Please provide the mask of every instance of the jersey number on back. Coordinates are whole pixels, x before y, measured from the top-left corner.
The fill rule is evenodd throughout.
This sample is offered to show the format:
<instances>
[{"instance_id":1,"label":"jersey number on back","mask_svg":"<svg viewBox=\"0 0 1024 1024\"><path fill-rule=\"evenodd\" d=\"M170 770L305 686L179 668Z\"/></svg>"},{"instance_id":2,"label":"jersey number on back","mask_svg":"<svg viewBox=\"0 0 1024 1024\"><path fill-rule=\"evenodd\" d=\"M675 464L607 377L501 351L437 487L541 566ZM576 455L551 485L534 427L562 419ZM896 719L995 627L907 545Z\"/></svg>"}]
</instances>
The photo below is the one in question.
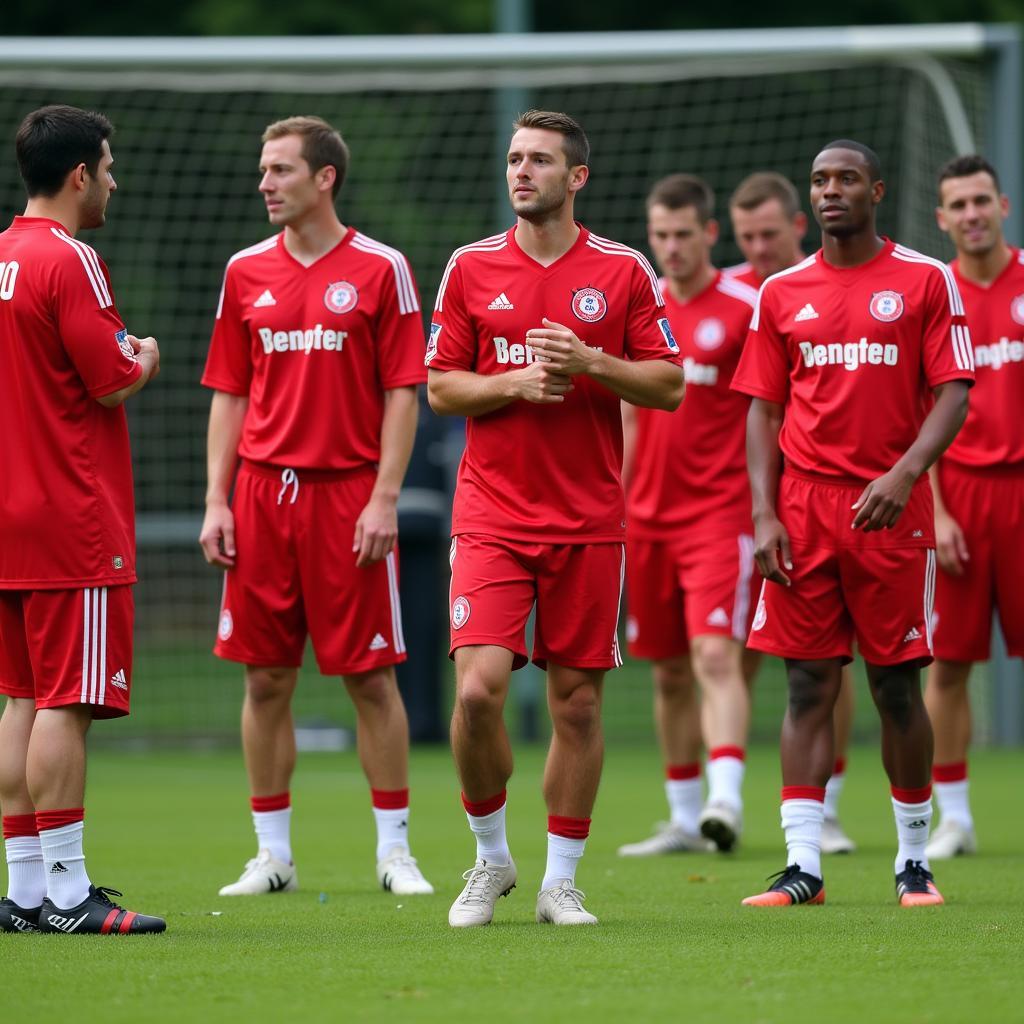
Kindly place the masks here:
<instances>
[{"instance_id":1,"label":"jersey number on back","mask_svg":"<svg viewBox=\"0 0 1024 1024\"><path fill-rule=\"evenodd\" d=\"M8 301L13 297L17 275L20 267L17 261L0 262L0 300Z\"/></svg>"}]
</instances>

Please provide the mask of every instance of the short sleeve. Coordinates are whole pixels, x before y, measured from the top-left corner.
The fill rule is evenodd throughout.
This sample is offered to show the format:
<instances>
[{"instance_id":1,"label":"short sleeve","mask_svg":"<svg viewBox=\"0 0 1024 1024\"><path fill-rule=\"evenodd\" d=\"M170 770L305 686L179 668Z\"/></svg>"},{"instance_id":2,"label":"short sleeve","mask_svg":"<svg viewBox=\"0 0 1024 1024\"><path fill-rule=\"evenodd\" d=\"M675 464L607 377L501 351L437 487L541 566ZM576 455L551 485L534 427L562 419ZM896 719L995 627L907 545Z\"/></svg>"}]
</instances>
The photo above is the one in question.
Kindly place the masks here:
<instances>
[{"instance_id":1,"label":"short sleeve","mask_svg":"<svg viewBox=\"0 0 1024 1024\"><path fill-rule=\"evenodd\" d=\"M788 398L790 369L786 341L778 332L770 293L766 285L761 288L756 300L747 336L738 365L731 384L731 389L764 400L783 404Z\"/></svg>"},{"instance_id":2,"label":"short sleeve","mask_svg":"<svg viewBox=\"0 0 1024 1024\"><path fill-rule=\"evenodd\" d=\"M241 306L238 298L236 277L229 262L226 270L207 359L201 382L206 387L242 396L249 394L252 371L251 343L247 327L241 315Z\"/></svg>"},{"instance_id":3,"label":"short sleeve","mask_svg":"<svg viewBox=\"0 0 1024 1024\"><path fill-rule=\"evenodd\" d=\"M638 259L631 269L629 302L624 343L624 356L633 361L661 359L680 365L680 351L671 331L657 277L647 261L638 254Z\"/></svg>"},{"instance_id":4,"label":"short sleeve","mask_svg":"<svg viewBox=\"0 0 1024 1024\"><path fill-rule=\"evenodd\" d=\"M442 370L473 370L476 363L477 341L476 332L466 310L463 285L461 264L453 261L449 264L440 286L428 335L425 365L431 369Z\"/></svg>"},{"instance_id":5,"label":"short sleeve","mask_svg":"<svg viewBox=\"0 0 1024 1024\"><path fill-rule=\"evenodd\" d=\"M973 348L962 299L953 274L948 268L938 267L930 274L925 291L926 299L922 335L922 359L924 376L930 387L934 388L943 383L957 379L973 382L975 378Z\"/></svg>"},{"instance_id":6,"label":"short sleeve","mask_svg":"<svg viewBox=\"0 0 1024 1024\"><path fill-rule=\"evenodd\" d=\"M106 266L91 247L76 241L73 245L78 258L67 258L58 264L58 280L53 292L54 311L62 344L91 397L100 398L131 385L142 372L127 336L127 332L114 304L110 279Z\"/></svg>"},{"instance_id":7,"label":"short sleeve","mask_svg":"<svg viewBox=\"0 0 1024 1024\"><path fill-rule=\"evenodd\" d=\"M426 378L423 356L423 329L418 290L410 267L404 256L399 256L400 263L389 267L383 276L376 325L376 337L379 372L382 386L386 389L416 385L424 382Z\"/></svg>"}]
</instances>

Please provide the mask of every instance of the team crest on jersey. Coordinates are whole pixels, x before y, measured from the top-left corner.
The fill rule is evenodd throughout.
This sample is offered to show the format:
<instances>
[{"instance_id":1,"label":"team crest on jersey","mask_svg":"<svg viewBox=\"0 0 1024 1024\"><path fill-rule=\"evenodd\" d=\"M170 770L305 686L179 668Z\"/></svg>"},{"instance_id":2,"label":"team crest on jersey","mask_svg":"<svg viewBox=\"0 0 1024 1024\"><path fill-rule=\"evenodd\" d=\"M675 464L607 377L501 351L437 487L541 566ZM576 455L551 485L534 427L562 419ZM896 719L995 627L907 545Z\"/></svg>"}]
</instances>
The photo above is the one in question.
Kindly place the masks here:
<instances>
[{"instance_id":1,"label":"team crest on jersey","mask_svg":"<svg viewBox=\"0 0 1024 1024\"><path fill-rule=\"evenodd\" d=\"M233 618L229 609L224 609L220 617L218 629L218 635L221 641L227 641L231 636L233 632Z\"/></svg>"},{"instance_id":2,"label":"team crest on jersey","mask_svg":"<svg viewBox=\"0 0 1024 1024\"><path fill-rule=\"evenodd\" d=\"M471 611L470 602L463 596L461 595L456 597L452 605L451 616L453 628L457 630L462 628L469 619Z\"/></svg>"},{"instance_id":3,"label":"team crest on jersey","mask_svg":"<svg viewBox=\"0 0 1024 1024\"><path fill-rule=\"evenodd\" d=\"M1015 322L1024 326L1024 294L1016 296L1011 302L1010 307L1011 315Z\"/></svg>"},{"instance_id":4,"label":"team crest on jersey","mask_svg":"<svg viewBox=\"0 0 1024 1024\"><path fill-rule=\"evenodd\" d=\"M329 284L325 293L324 302L327 309L336 314L345 314L355 309L358 301L358 292L354 285L346 281Z\"/></svg>"},{"instance_id":5,"label":"team crest on jersey","mask_svg":"<svg viewBox=\"0 0 1024 1024\"><path fill-rule=\"evenodd\" d=\"M724 323L716 317L709 317L700 321L694 331L694 340L698 347L706 351L711 351L721 346L725 339L726 331Z\"/></svg>"},{"instance_id":6,"label":"team crest on jersey","mask_svg":"<svg viewBox=\"0 0 1024 1024\"><path fill-rule=\"evenodd\" d=\"M669 350L676 354L679 354L679 348L672 333L670 324L668 318L660 318L657 323L662 332Z\"/></svg>"},{"instance_id":7,"label":"team crest on jersey","mask_svg":"<svg viewBox=\"0 0 1024 1024\"><path fill-rule=\"evenodd\" d=\"M869 304L869 311L873 318L881 322L887 323L892 322L900 318L904 311L904 302L902 294L889 290L874 293Z\"/></svg>"},{"instance_id":8,"label":"team crest on jersey","mask_svg":"<svg viewBox=\"0 0 1024 1024\"><path fill-rule=\"evenodd\" d=\"M115 339L118 345L119 349L125 357L136 362L136 356L131 344L128 340L128 334L127 329L121 329L115 333Z\"/></svg>"},{"instance_id":9,"label":"team crest on jersey","mask_svg":"<svg viewBox=\"0 0 1024 1024\"><path fill-rule=\"evenodd\" d=\"M598 322L606 315L608 307L606 296L602 291L592 287L584 287L574 292L572 302L572 310L578 319L588 323Z\"/></svg>"},{"instance_id":10,"label":"team crest on jersey","mask_svg":"<svg viewBox=\"0 0 1024 1024\"><path fill-rule=\"evenodd\" d=\"M428 338L425 359L425 363L428 365L437 353L438 343L438 339L442 329L442 325L435 323L431 323Z\"/></svg>"},{"instance_id":11,"label":"team crest on jersey","mask_svg":"<svg viewBox=\"0 0 1024 1024\"><path fill-rule=\"evenodd\" d=\"M752 631L760 631L765 625L767 621L767 616L766 605L763 595L759 600L754 618L751 627Z\"/></svg>"}]
</instances>

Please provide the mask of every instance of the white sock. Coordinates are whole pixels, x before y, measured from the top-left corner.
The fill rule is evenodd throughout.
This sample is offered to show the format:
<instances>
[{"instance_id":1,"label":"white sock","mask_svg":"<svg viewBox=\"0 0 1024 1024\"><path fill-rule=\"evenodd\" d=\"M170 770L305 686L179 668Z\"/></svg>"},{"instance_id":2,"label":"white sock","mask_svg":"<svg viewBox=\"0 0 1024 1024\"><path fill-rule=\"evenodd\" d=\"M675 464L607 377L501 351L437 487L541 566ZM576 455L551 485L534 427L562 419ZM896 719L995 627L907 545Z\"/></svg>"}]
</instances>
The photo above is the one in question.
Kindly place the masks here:
<instances>
[{"instance_id":1,"label":"white sock","mask_svg":"<svg viewBox=\"0 0 1024 1024\"><path fill-rule=\"evenodd\" d=\"M898 837L898 851L895 862L895 874L905 871L906 861L919 861L926 870L929 866L926 850L932 815L932 804L930 799L920 803L904 803L892 797L892 802Z\"/></svg>"},{"instance_id":2,"label":"white sock","mask_svg":"<svg viewBox=\"0 0 1024 1024\"><path fill-rule=\"evenodd\" d=\"M78 906L88 897L91 882L86 871L83 847L84 821L79 821L61 827L40 831L39 836L46 874L47 897L58 909L67 910Z\"/></svg>"},{"instance_id":3,"label":"white sock","mask_svg":"<svg viewBox=\"0 0 1024 1024\"><path fill-rule=\"evenodd\" d=\"M292 808L289 807L273 811L253 811L252 816L258 844L258 850L267 849L274 858L288 864L293 862L290 840L290 823Z\"/></svg>"},{"instance_id":4,"label":"white sock","mask_svg":"<svg viewBox=\"0 0 1024 1024\"><path fill-rule=\"evenodd\" d=\"M379 862L397 846L408 850L408 829L409 807L398 809L373 808L377 831L377 844L376 857Z\"/></svg>"},{"instance_id":5,"label":"white sock","mask_svg":"<svg viewBox=\"0 0 1024 1024\"><path fill-rule=\"evenodd\" d=\"M467 813L469 827L476 837L477 849L477 858L491 864L506 866L511 863L511 856L506 836L506 820L505 815L507 804L503 804L500 808L486 815L476 816Z\"/></svg>"},{"instance_id":6,"label":"white sock","mask_svg":"<svg viewBox=\"0 0 1024 1024\"><path fill-rule=\"evenodd\" d=\"M679 780L667 779L665 783L665 791L670 810L671 822L692 835L697 835L699 831L699 819L702 802L702 784L699 776L691 779Z\"/></svg>"},{"instance_id":7,"label":"white sock","mask_svg":"<svg viewBox=\"0 0 1024 1024\"><path fill-rule=\"evenodd\" d=\"M783 801L781 807L781 822L785 835L787 850L787 865L798 864L801 871L822 879L820 844L821 829L824 817L824 804L818 800L808 799L789 799Z\"/></svg>"},{"instance_id":8,"label":"white sock","mask_svg":"<svg viewBox=\"0 0 1024 1024\"><path fill-rule=\"evenodd\" d=\"M973 831L973 819L970 808L969 800L968 779L955 782L933 782L933 791L938 804L942 820L950 820L957 823L967 830Z\"/></svg>"},{"instance_id":9,"label":"white sock","mask_svg":"<svg viewBox=\"0 0 1024 1024\"><path fill-rule=\"evenodd\" d=\"M584 852L587 839L574 839L555 835L549 832L547 836L547 857L545 874L541 886L542 890L552 887L566 879L574 886L577 865Z\"/></svg>"},{"instance_id":10,"label":"white sock","mask_svg":"<svg viewBox=\"0 0 1024 1024\"><path fill-rule=\"evenodd\" d=\"M730 805L738 810L742 810L742 800L741 791L745 765L742 759L730 756L709 757L706 768L708 781L708 804L719 802Z\"/></svg>"},{"instance_id":11,"label":"white sock","mask_svg":"<svg viewBox=\"0 0 1024 1024\"><path fill-rule=\"evenodd\" d=\"M46 893L46 875L39 836L17 836L5 840L5 848L9 879L7 895L16 905L24 909L32 909L38 907Z\"/></svg>"},{"instance_id":12,"label":"white sock","mask_svg":"<svg viewBox=\"0 0 1024 1024\"><path fill-rule=\"evenodd\" d=\"M839 801L845 780L845 773L831 775L825 788L824 817L837 822L839 816Z\"/></svg>"}]
</instances>

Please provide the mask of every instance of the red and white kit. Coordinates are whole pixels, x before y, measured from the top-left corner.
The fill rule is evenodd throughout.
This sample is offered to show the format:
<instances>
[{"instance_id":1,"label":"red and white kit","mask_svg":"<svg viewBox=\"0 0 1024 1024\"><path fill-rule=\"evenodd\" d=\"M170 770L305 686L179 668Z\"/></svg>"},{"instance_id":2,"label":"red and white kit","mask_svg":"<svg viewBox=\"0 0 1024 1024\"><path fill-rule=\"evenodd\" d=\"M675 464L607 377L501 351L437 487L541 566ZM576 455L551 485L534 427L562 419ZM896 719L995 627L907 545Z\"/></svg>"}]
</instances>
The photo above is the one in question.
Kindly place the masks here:
<instances>
[{"instance_id":1,"label":"red and white kit","mask_svg":"<svg viewBox=\"0 0 1024 1024\"><path fill-rule=\"evenodd\" d=\"M1020 583L1024 570L1024 560L1020 540L1024 530L1024 424L1019 405L1024 392L1024 253L1012 248L1012 259L999 277L986 288L963 277L955 260L951 266L963 297L972 337L977 380L965 425L939 463L940 488L945 506L964 532L970 558L963 566L963 576L955 577L940 570L936 586L935 656L952 661L981 661L989 658L993 603L997 609L1010 656L1024 656L1024 590Z\"/></svg>"},{"instance_id":2,"label":"red and white kit","mask_svg":"<svg viewBox=\"0 0 1024 1024\"><path fill-rule=\"evenodd\" d=\"M758 276L754 267L748 262L745 262L726 268L722 271L723 275L735 281L747 285L755 290L759 290L763 280Z\"/></svg>"},{"instance_id":3,"label":"red and white kit","mask_svg":"<svg viewBox=\"0 0 1024 1024\"><path fill-rule=\"evenodd\" d=\"M238 453L244 459L233 500L238 554L235 567L227 572L215 654L248 664L292 666L299 665L308 629L321 670L331 674L360 672L406 660L397 599L397 557L357 570L352 545L356 519L370 496L379 454L385 390L420 384L425 378L419 299L411 269L403 254L350 228L337 246L307 268L290 255L280 234L240 252L229 260L202 384L214 389L250 398Z\"/></svg>"},{"instance_id":4,"label":"red and white kit","mask_svg":"<svg viewBox=\"0 0 1024 1024\"><path fill-rule=\"evenodd\" d=\"M0 532L0 693L35 698L39 707L89 703L98 718L128 713L133 620L130 586L136 579L132 469L124 408L105 408L96 400L131 385L141 373L114 302L108 271L92 247L70 236L59 222L42 218L16 217L0 241Z\"/></svg>"},{"instance_id":5,"label":"red and white kit","mask_svg":"<svg viewBox=\"0 0 1024 1024\"><path fill-rule=\"evenodd\" d=\"M622 436L619 397L587 377L579 377L564 402L545 406L518 400L492 413L468 419L466 448L459 471L453 516L454 551L451 615L452 651L461 646L498 643L521 655L526 618L535 595L539 642L533 656L576 667L610 667L622 663L614 633L621 591L625 512L621 482ZM551 266L543 267L517 247L514 229L457 250L449 262L438 293L425 362L431 369L491 375L521 368L534 359L525 332L542 326L543 317L571 328L584 343L619 358L679 360L657 279L647 260L636 251L581 230L572 248ZM576 595L593 592L595 555L561 552L562 547L603 546L600 591L583 603ZM546 558L557 559L564 569L558 578L537 568ZM489 544L495 550L485 558L478 552ZM592 639L581 625L590 617Z\"/></svg>"},{"instance_id":6,"label":"red and white kit","mask_svg":"<svg viewBox=\"0 0 1024 1024\"><path fill-rule=\"evenodd\" d=\"M634 467L627 494L628 638L632 655L659 660L686 654L692 637L710 634L732 636L741 641L747 637L760 580L755 580L749 492L745 452L745 429L749 398L729 388L745 342L756 291L719 273L704 291L682 304L662 285L670 326L680 348L687 387L686 400L673 412L638 408Z\"/></svg>"},{"instance_id":7,"label":"red and white kit","mask_svg":"<svg viewBox=\"0 0 1024 1024\"><path fill-rule=\"evenodd\" d=\"M955 278L944 264L886 240L878 256L856 268L829 266L820 252L768 279L759 294L748 341L732 386L743 393L786 406L779 440L785 461L777 502L778 516L790 534L793 556L792 587L764 583L748 645L766 652L799 659L850 658L854 636L866 660L879 665L931 659L931 616L934 592L934 523L930 486L923 476L894 529L868 533L852 530L853 504L868 482L886 473L914 442L929 408L932 389L948 380L974 380L972 347Z\"/></svg>"}]
</instances>

